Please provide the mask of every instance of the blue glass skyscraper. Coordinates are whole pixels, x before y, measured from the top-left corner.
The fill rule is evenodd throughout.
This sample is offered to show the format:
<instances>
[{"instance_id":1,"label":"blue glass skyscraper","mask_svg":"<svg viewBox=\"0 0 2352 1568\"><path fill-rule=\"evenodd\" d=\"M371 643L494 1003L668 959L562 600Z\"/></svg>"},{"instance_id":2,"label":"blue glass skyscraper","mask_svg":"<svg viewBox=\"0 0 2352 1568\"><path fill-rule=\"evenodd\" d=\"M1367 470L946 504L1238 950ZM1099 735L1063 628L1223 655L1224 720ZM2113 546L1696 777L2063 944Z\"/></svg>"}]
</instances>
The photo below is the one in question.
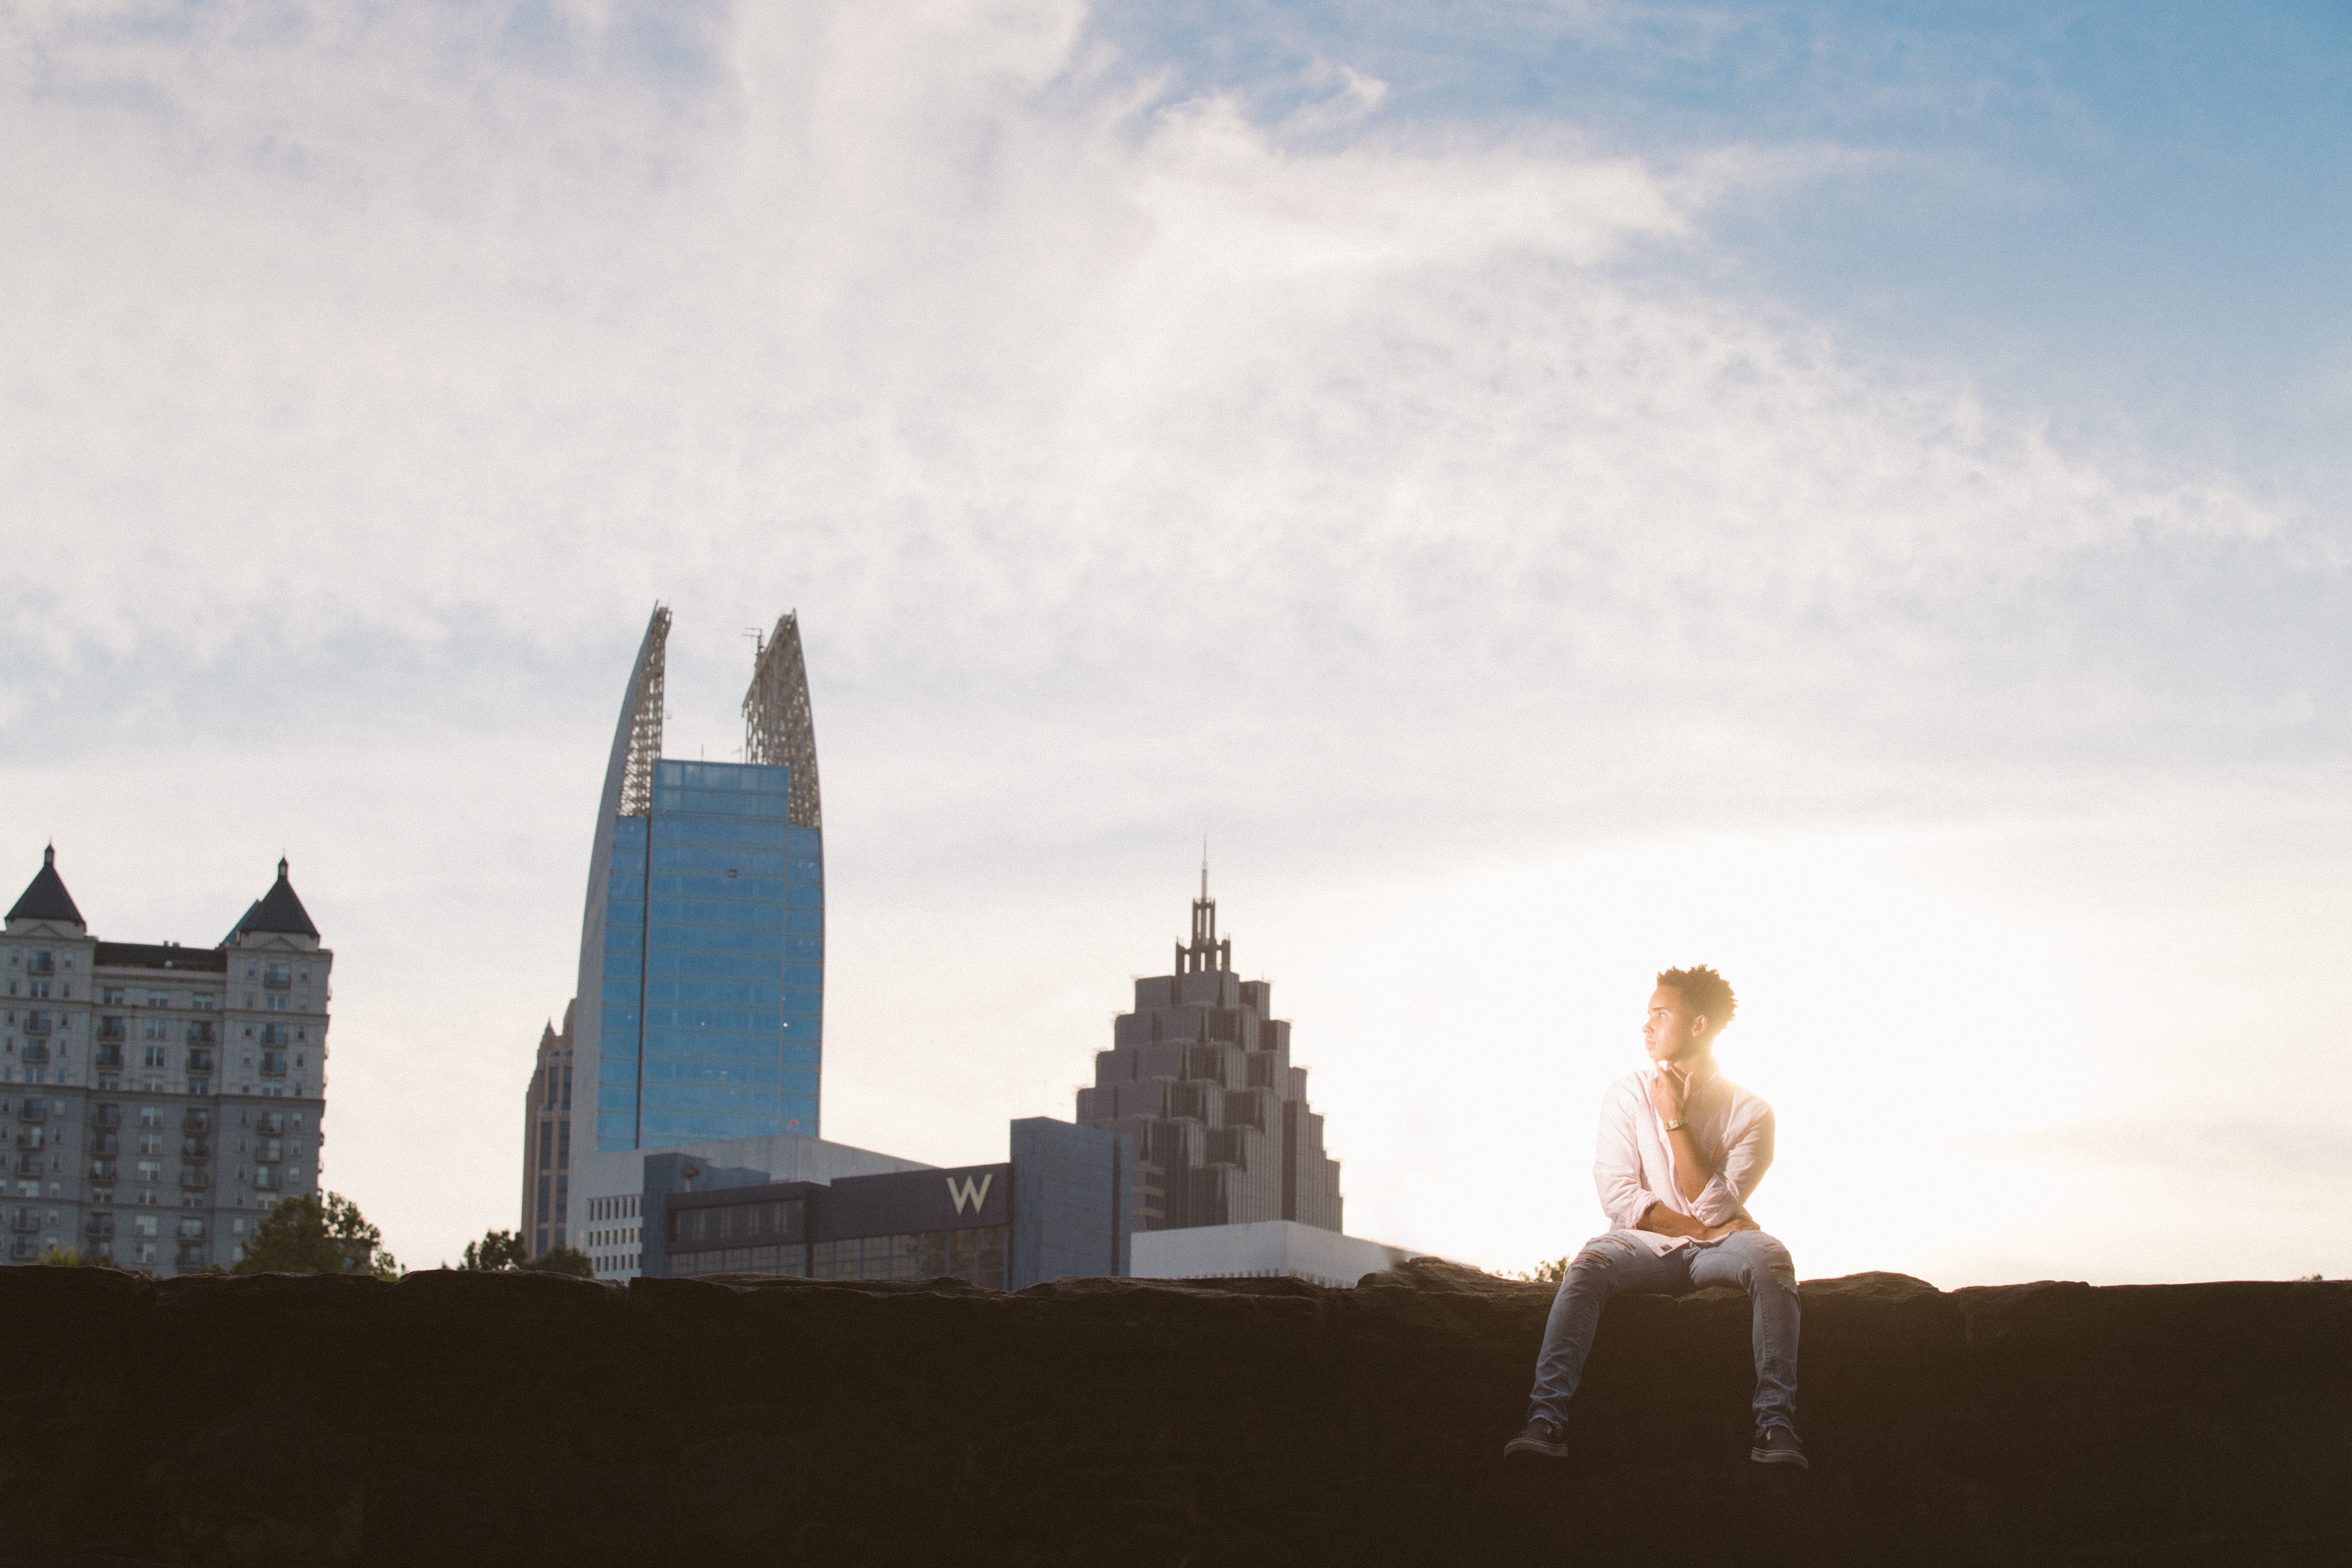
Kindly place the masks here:
<instances>
[{"instance_id":1,"label":"blue glass skyscraper","mask_svg":"<svg viewBox=\"0 0 2352 1568\"><path fill-rule=\"evenodd\" d=\"M577 1026L580 1056L590 1067L596 1150L646 1148L783 1133L819 1136L824 923L821 817L805 678L795 616L785 616L763 645L746 701L746 763L669 761L659 757L667 611L657 606L639 653L608 768L583 926Z\"/></svg>"}]
</instances>

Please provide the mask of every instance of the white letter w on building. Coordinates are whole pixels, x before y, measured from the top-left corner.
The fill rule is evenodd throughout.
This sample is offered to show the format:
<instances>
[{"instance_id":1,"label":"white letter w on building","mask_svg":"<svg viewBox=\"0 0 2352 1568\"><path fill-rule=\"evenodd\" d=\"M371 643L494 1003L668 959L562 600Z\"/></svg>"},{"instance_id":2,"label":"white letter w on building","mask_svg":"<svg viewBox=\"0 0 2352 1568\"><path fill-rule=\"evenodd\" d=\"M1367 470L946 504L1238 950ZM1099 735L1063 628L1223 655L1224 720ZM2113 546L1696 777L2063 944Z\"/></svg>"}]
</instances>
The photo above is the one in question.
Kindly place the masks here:
<instances>
[{"instance_id":1,"label":"white letter w on building","mask_svg":"<svg viewBox=\"0 0 2352 1568\"><path fill-rule=\"evenodd\" d=\"M960 1186L957 1178L950 1176L945 1178L956 1213L962 1214L968 1203L972 1212L977 1214L984 1204L993 1175L992 1172L975 1179L966 1176Z\"/></svg>"}]
</instances>

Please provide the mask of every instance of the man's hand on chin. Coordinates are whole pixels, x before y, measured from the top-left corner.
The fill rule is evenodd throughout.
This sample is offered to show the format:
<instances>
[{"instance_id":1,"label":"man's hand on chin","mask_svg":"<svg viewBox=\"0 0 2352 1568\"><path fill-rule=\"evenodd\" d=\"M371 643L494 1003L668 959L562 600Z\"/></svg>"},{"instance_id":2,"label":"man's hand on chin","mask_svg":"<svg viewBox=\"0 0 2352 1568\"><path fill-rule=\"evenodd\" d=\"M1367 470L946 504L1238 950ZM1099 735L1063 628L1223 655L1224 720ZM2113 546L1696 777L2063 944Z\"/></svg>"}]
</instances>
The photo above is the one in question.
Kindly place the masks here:
<instances>
[{"instance_id":1,"label":"man's hand on chin","mask_svg":"<svg viewBox=\"0 0 2352 1568\"><path fill-rule=\"evenodd\" d=\"M1681 1120L1685 1116L1689 1089L1689 1072L1670 1062L1660 1062L1647 1087L1647 1096L1652 1108L1662 1120L1670 1122Z\"/></svg>"}]
</instances>

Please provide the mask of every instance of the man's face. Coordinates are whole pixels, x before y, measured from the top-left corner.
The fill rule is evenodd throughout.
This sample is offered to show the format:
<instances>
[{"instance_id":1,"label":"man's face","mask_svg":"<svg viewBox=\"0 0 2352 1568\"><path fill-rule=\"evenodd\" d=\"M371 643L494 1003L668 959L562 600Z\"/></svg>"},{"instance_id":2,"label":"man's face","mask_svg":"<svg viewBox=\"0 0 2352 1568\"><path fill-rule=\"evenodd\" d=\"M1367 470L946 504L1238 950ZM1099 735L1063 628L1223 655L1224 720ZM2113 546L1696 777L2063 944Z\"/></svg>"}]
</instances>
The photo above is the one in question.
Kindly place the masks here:
<instances>
[{"instance_id":1,"label":"man's face","mask_svg":"<svg viewBox=\"0 0 2352 1568\"><path fill-rule=\"evenodd\" d=\"M1643 1032L1645 1052L1653 1062L1662 1064L1672 1060L1698 1043L1693 1025L1697 1021L1687 1011L1681 993L1671 987L1658 986L1650 998Z\"/></svg>"}]
</instances>

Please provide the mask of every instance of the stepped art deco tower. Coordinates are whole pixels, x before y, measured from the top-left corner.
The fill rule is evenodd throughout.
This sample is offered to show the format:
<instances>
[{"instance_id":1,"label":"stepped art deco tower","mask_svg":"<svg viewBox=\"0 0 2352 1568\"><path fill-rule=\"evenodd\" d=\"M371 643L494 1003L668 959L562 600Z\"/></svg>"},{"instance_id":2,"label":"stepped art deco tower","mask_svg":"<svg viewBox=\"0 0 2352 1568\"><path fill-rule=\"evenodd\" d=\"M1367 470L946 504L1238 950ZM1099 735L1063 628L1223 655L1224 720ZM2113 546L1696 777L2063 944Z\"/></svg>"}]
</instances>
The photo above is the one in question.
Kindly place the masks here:
<instances>
[{"instance_id":1,"label":"stepped art deco tower","mask_svg":"<svg viewBox=\"0 0 2352 1568\"><path fill-rule=\"evenodd\" d=\"M712 1140L819 1132L824 926L821 809L811 709L796 615L785 614L759 645L752 680L742 702L746 735L742 763L689 762L661 757L668 609L656 606L635 662L604 777L586 898L572 1032L578 1103L594 1118L583 1143L596 1151L667 1147ZM553 1215L569 1212L567 1181L548 1195ZM558 1131L558 1151L569 1165L569 1128Z\"/></svg>"},{"instance_id":2,"label":"stepped art deco tower","mask_svg":"<svg viewBox=\"0 0 2352 1568\"><path fill-rule=\"evenodd\" d=\"M1307 1105L1307 1070L1290 1063L1290 1023L1271 1016L1269 982L1242 980L1233 972L1231 938L1219 939L1204 867L1201 897L1192 903L1191 941L1176 947L1173 974L1136 980L1134 1010L1115 1019L1113 1048L1097 1053L1095 1086L1078 1090L1077 1122L1129 1136L1138 1157L1136 1230L1159 1230L1286 1219L1335 1232L1343 1229L1338 1164L1322 1149L1323 1119Z\"/></svg>"}]
</instances>

